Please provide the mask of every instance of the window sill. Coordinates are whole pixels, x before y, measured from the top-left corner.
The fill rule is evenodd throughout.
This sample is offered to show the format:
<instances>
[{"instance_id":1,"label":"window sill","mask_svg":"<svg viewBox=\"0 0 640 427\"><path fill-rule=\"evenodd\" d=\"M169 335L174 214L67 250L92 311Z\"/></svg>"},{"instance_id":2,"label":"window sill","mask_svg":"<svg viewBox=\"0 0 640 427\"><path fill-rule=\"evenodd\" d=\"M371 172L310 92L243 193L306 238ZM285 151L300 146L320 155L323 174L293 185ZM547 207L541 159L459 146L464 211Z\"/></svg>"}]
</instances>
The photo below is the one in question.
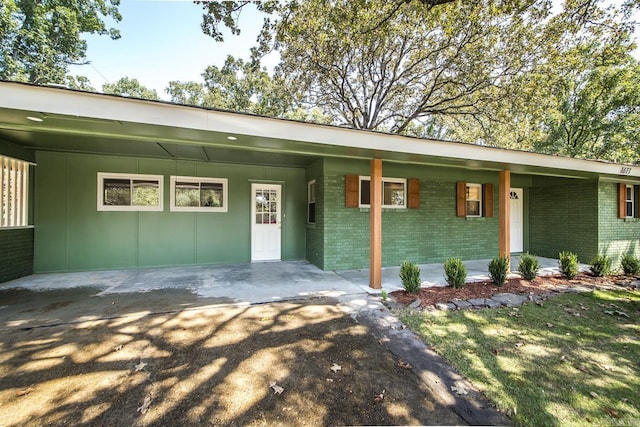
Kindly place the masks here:
<instances>
[{"instance_id":1,"label":"window sill","mask_svg":"<svg viewBox=\"0 0 640 427\"><path fill-rule=\"evenodd\" d=\"M20 226L4 227L0 227L0 231L3 230L11 230L28 229L32 229L36 227L33 225L28 225L26 226Z\"/></svg>"},{"instance_id":2,"label":"window sill","mask_svg":"<svg viewBox=\"0 0 640 427\"><path fill-rule=\"evenodd\" d=\"M306 223L306 228L309 229L314 229L316 228L316 224L314 223Z\"/></svg>"},{"instance_id":3,"label":"window sill","mask_svg":"<svg viewBox=\"0 0 640 427\"><path fill-rule=\"evenodd\" d=\"M480 217L468 216L467 215L466 220L471 221L485 221L486 219L486 217Z\"/></svg>"},{"instance_id":4,"label":"window sill","mask_svg":"<svg viewBox=\"0 0 640 427\"><path fill-rule=\"evenodd\" d=\"M405 207L399 207L393 208L387 207L383 207L382 210L383 214L385 212L405 212L409 210ZM370 208L366 207L360 207L359 210L361 212L370 212Z\"/></svg>"},{"instance_id":5,"label":"window sill","mask_svg":"<svg viewBox=\"0 0 640 427\"><path fill-rule=\"evenodd\" d=\"M640 222L640 218L630 217L626 218L624 218L624 222L632 222L630 223L636 222Z\"/></svg>"}]
</instances>

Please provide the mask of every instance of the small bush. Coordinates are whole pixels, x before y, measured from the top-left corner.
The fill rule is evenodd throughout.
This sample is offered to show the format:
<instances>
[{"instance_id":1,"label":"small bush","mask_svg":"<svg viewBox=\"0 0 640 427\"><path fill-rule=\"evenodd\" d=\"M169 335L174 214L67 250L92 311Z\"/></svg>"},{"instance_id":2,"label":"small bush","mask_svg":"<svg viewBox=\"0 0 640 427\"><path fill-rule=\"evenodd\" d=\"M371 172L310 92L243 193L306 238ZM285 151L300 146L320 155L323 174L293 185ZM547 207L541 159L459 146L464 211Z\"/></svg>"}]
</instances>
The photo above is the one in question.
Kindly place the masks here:
<instances>
[{"instance_id":1,"label":"small bush","mask_svg":"<svg viewBox=\"0 0 640 427\"><path fill-rule=\"evenodd\" d=\"M590 265L590 269L593 275L597 277L607 276L610 273L611 261L606 255L597 255L593 260Z\"/></svg>"},{"instance_id":2,"label":"small bush","mask_svg":"<svg viewBox=\"0 0 640 427\"><path fill-rule=\"evenodd\" d=\"M559 267L562 274L564 276L567 278L572 279L576 277L578 273L579 269L578 264L578 259L577 255L571 252L566 252L564 251L559 253Z\"/></svg>"},{"instance_id":3,"label":"small bush","mask_svg":"<svg viewBox=\"0 0 640 427\"><path fill-rule=\"evenodd\" d=\"M536 257L531 255L527 251L527 253L520 256L518 267L519 272L525 280L532 281L536 277L541 266L539 261Z\"/></svg>"},{"instance_id":4,"label":"small bush","mask_svg":"<svg viewBox=\"0 0 640 427\"><path fill-rule=\"evenodd\" d=\"M421 289L421 285L420 270L418 266L414 263L408 261L404 261L401 265L400 272L400 276L403 286L405 290L411 293L418 293Z\"/></svg>"},{"instance_id":5,"label":"small bush","mask_svg":"<svg viewBox=\"0 0 640 427\"><path fill-rule=\"evenodd\" d=\"M498 286L502 286L506 281L509 268L510 259L506 256L498 256L493 258L488 265L489 275L494 284Z\"/></svg>"},{"instance_id":6,"label":"small bush","mask_svg":"<svg viewBox=\"0 0 640 427\"><path fill-rule=\"evenodd\" d=\"M446 282L451 286L455 288L459 288L463 287L466 281L467 273L466 267L460 258L450 258L445 261L444 265L445 275Z\"/></svg>"},{"instance_id":7,"label":"small bush","mask_svg":"<svg viewBox=\"0 0 640 427\"><path fill-rule=\"evenodd\" d=\"M640 260L629 253L625 253L622 258L621 263L622 269L623 267L623 272L627 275L632 275L637 276L640 272Z\"/></svg>"}]
</instances>

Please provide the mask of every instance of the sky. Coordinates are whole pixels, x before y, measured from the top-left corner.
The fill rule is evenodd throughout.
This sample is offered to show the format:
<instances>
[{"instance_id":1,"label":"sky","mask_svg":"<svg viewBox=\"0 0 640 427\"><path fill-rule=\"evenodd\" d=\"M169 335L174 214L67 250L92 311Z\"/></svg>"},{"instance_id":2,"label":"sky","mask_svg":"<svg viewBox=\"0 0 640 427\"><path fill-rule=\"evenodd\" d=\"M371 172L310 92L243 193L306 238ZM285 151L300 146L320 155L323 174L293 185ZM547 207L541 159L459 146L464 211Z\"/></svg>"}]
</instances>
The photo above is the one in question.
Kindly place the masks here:
<instances>
[{"instance_id":1,"label":"sky","mask_svg":"<svg viewBox=\"0 0 640 427\"><path fill-rule=\"evenodd\" d=\"M240 21L242 31L240 36L226 34L224 43L215 42L211 37L204 34L200 27L203 11L202 6L196 5L191 1L123 0L119 8L123 20L119 24L106 19L107 25L120 29L121 39L113 40L107 36L85 35L88 46L86 58L91 64L70 67L70 74L87 76L96 90L101 90L103 83L114 83L122 77L137 78L144 86L156 90L161 99L170 99L164 90L172 80L203 82L201 74L208 65L222 66L228 54L245 59L249 58L251 47L255 45L255 40L262 23L262 16L254 10L243 11ZM263 64L268 67L274 66L278 58L268 58Z\"/></svg>"}]
</instances>

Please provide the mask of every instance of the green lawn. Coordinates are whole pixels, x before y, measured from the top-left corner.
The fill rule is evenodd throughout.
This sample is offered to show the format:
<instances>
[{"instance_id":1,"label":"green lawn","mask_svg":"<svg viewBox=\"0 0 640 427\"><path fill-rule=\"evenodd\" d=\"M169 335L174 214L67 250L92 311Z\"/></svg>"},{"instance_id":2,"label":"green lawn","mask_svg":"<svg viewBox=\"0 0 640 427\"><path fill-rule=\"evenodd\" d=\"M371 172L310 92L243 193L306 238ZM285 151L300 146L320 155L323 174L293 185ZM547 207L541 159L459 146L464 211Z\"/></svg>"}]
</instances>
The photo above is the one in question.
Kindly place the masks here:
<instances>
[{"instance_id":1,"label":"green lawn","mask_svg":"<svg viewBox=\"0 0 640 427\"><path fill-rule=\"evenodd\" d=\"M506 309L405 314L402 320L417 333L463 375L469 379L517 424L530 426L607 425L627 425L640 426L640 292L617 291L613 292L596 291L591 293L567 294L550 299L541 306L531 303L516 309Z\"/></svg>"}]
</instances>

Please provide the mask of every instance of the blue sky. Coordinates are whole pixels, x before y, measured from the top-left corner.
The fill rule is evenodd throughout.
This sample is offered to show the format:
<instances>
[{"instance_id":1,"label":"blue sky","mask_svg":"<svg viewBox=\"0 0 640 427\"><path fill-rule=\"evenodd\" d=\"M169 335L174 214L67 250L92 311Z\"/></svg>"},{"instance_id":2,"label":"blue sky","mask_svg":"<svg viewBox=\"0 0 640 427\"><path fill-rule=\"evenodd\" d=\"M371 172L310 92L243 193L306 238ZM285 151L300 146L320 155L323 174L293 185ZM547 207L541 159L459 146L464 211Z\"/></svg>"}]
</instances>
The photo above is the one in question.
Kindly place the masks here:
<instances>
[{"instance_id":1,"label":"blue sky","mask_svg":"<svg viewBox=\"0 0 640 427\"><path fill-rule=\"evenodd\" d=\"M203 34L200 26L203 12L202 7L190 1L169 1L123 0L119 8L123 20L119 23L109 23L120 30L121 36L120 40L112 40L107 36L97 36L89 35L85 37L88 43L87 58L91 65L75 66L71 67L71 74L87 76L95 88L101 90L103 83L113 83L125 76L136 78L145 86L156 90L161 97L167 99L164 91L170 80L193 81L202 81L201 74L208 65L222 66L228 53L247 60L262 23L262 18L259 13L253 10L243 11L240 22L242 31L240 36L226 35L224 43L215 42L212 38ZM265 65L270 66L268 60Z\"/></svg>"}]
</instances>

